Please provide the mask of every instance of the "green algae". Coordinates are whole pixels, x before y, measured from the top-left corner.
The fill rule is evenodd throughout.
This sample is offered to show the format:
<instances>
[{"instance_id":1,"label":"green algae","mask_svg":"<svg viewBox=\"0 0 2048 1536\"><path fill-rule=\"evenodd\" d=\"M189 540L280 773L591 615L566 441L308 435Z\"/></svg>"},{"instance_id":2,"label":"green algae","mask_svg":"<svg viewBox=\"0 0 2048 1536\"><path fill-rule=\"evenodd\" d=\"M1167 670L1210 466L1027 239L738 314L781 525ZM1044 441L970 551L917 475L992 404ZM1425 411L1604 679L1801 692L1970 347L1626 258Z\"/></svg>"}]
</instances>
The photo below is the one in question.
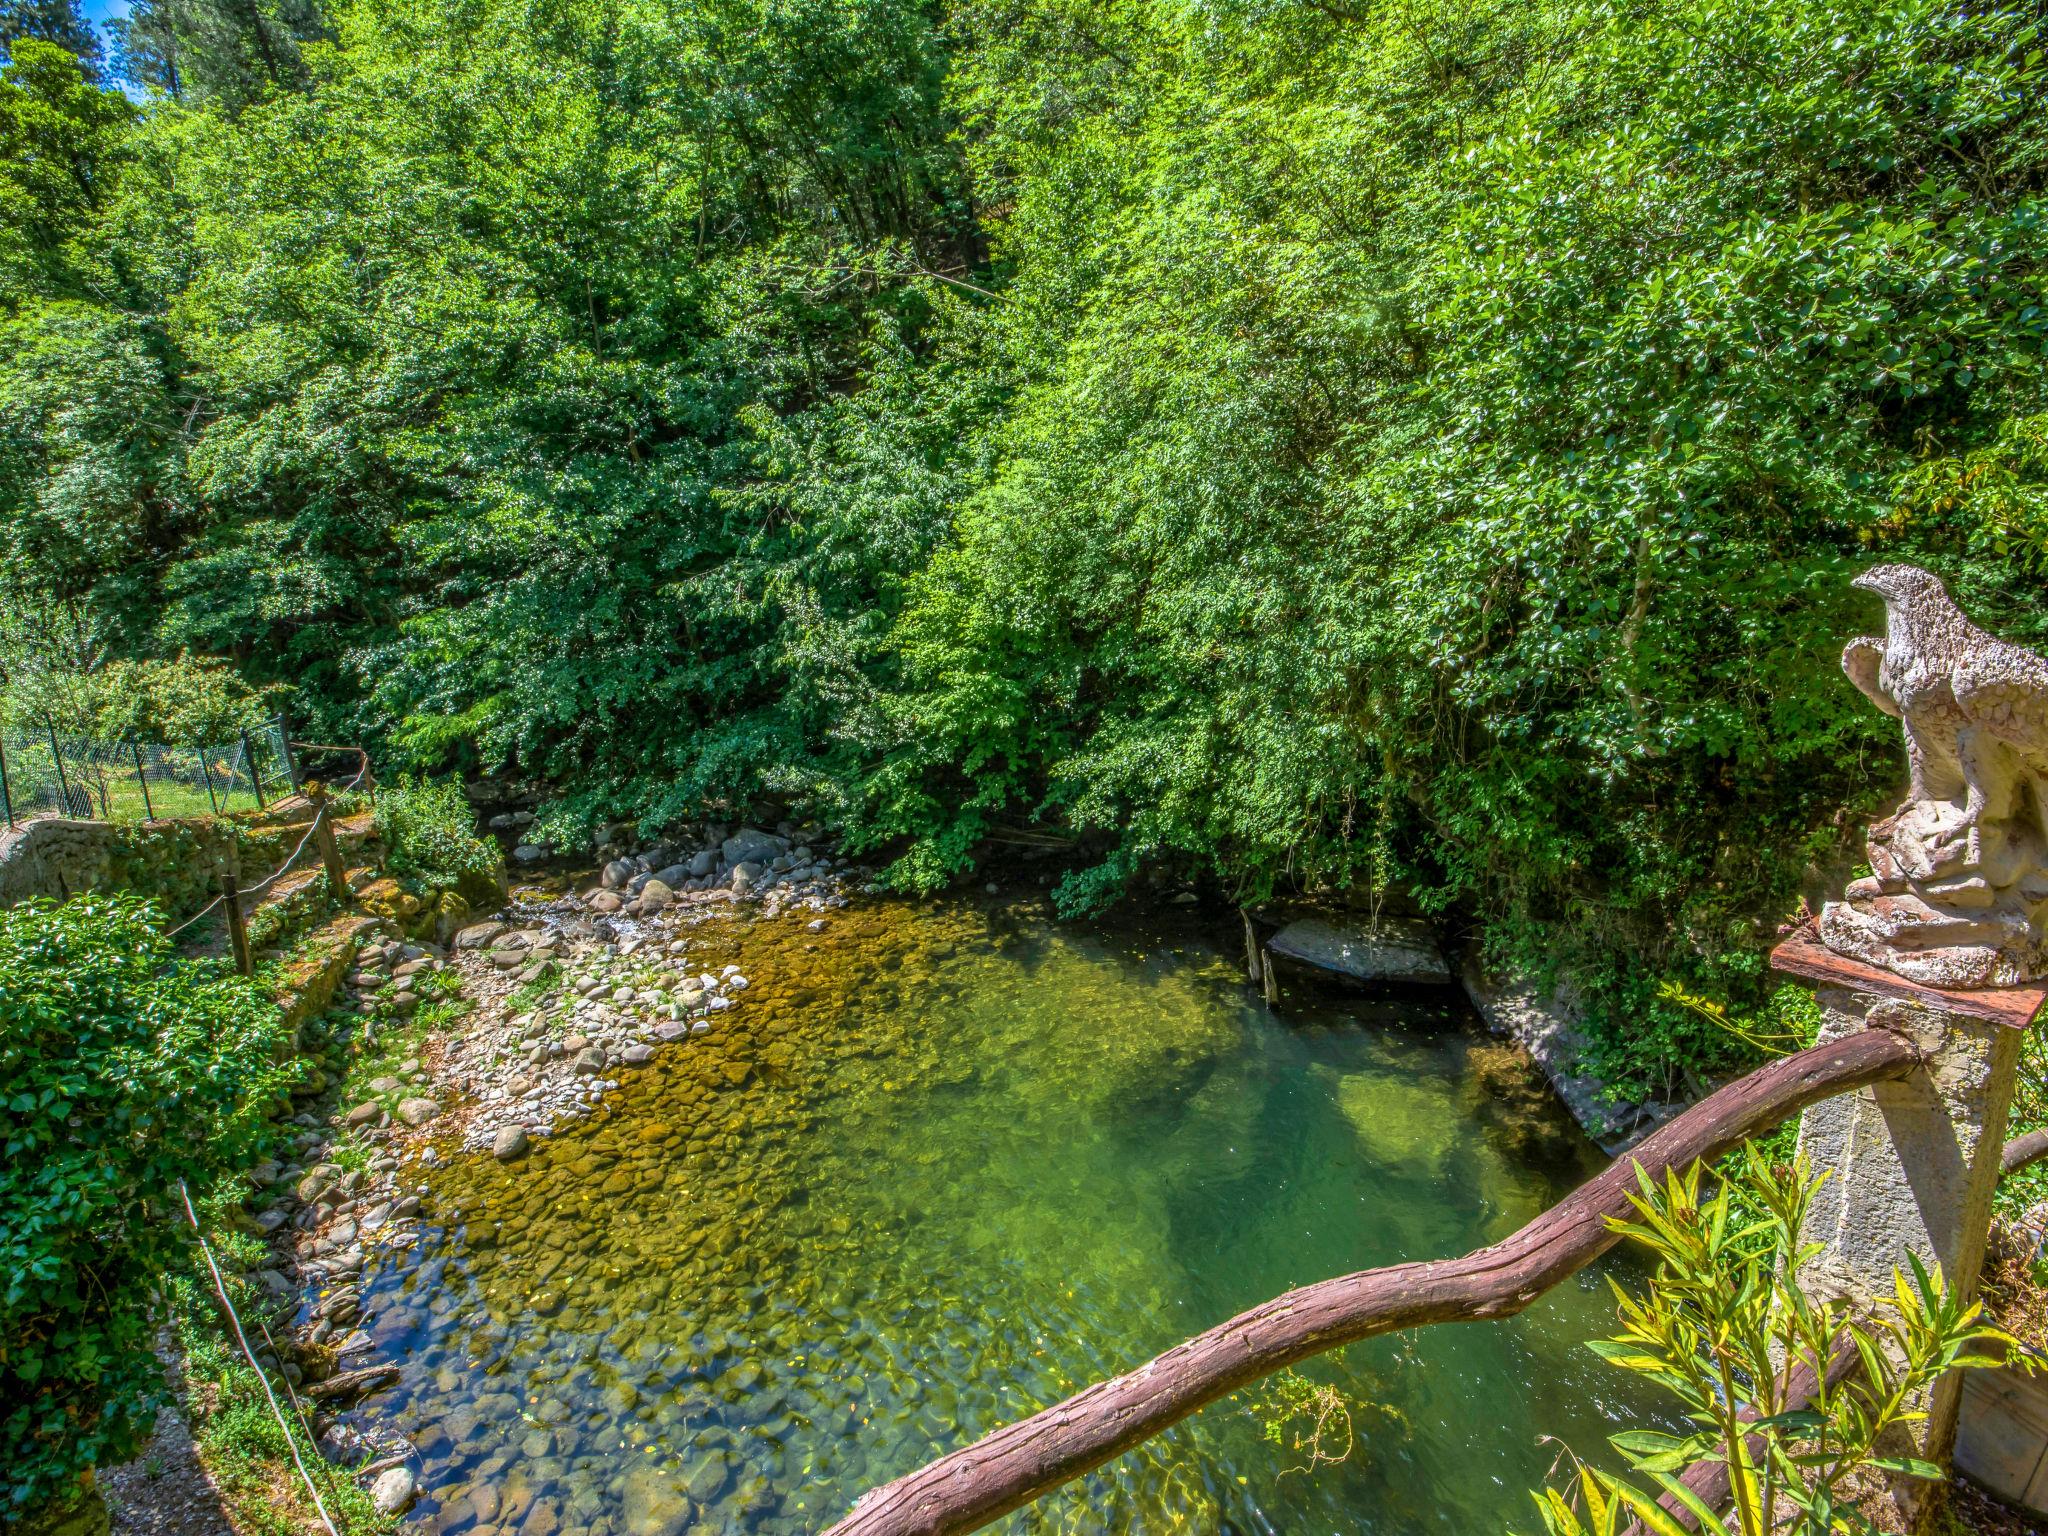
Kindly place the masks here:
<instances>
[{"instance_id":1,"label":"green algae","mask_svg":"<svg viewBox=\"0 0 2048 1536\"><path fill-rule=\"evenodd\" d=\"M1459 1252L1510 1232L1597 1165L1542 1097L1498 1091L1502 1064L1447 1004L1353 1002L1271 1015L1197 926L1104 932L1058 927L1036 908L874 902L836 914L820 936L792 921L710 924L691 932L693 965L739 964L753 984L708 1038L663 1052L617 1095L608 1114L542 1141L523 1164L468 1157L438 1175L420 1245L382 1257L364 1280L370 1332L405 1379L368 1408L413 1436L423 1458L421 1516L439 1530L489 1536L655 1536L821 1530L869 1488L1295 1284L1372 1265ZM1308 1367L1358 1403L1359 1447L1346 1463L1301 1476L1263 1434L1257 1400L1223 1403L1004 1523L1017 1531L1489 1531L1520 1515L1548 1460L1545 1432L1595 1447L1620 1405L1616 1386L1578 1346L1612 1316L1599 1290L1574 1283L1518 1320L1369 1342Z\"/></svg>"}]
</instances>

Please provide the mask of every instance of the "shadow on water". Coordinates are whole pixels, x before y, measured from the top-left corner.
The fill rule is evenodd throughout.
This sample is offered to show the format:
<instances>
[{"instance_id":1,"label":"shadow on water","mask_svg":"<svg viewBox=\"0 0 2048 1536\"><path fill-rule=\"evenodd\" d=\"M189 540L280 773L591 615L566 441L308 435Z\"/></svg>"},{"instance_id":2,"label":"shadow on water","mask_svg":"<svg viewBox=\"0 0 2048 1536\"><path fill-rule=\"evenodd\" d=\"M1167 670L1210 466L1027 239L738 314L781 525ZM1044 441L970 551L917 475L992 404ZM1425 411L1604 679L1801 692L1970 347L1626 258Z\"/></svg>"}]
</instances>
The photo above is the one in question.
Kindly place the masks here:
<instances>
[{"instance_id":1,"label":"shadow on water","mask_svg":"<svg viewBox=\"0 0 2048 1536\"><path fill-rule=\"evenodd\" d=\"M542 1143L522 1165L466 1157L438 1175L419 1245L379 1255L363 1282L371 1334L405 1379L367 1408L412 1436L424 1460L422 1515L437 1529L486 1536L666 1536L817 1531L868 1488L1291 1286L1369 1266L1453 1254L1506 1235L1598 1167L1598 1160L1508 1052L1440 1003L1335 1001L1277 1018L1246 989L1227 956L1192 927L1071 929L1029 909L884 902L845 911L816 939L787 922L694 929L692 964L739 963L754 985L709 1039L664 1055L620 1091L614 1112ZM1489 1532L1529 1522L1526 1492L1550 1464L1546 1433L1590 1450L1642 1405L1579 1345L1612 1324L1603 1282L1588 1274L1508 1322L1368 1341L1302 1369L1346 1394L1359 1444L1345 1462L1303 1474L1291 1424L1272 1443L1256 1393L1221 1404L1003 1523L1005 1531Z\"/></svg>"}]
</instances>

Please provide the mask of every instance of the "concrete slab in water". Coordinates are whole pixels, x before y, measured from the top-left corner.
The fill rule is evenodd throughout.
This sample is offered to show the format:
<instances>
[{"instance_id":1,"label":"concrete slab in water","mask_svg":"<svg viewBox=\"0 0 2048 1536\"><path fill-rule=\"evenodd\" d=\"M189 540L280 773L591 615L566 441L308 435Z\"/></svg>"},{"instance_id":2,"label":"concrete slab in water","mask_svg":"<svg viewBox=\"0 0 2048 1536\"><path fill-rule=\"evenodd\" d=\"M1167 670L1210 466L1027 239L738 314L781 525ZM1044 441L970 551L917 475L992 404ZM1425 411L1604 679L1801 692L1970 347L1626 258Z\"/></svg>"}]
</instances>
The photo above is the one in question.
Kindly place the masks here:
<instances>
[{"instance_id":1,"label":"concrete slab in water","mask_svg":"<svg viewBox=\"0 0 2048 1536\"><path fill-rule=\"evenodd\" d=\"M1273 954L1359 981L1448 984L1454 979L1428 924L1410 919L1381 918L1377 923L1304 918L1288 923L1266 946Z\"/></svg>"}]
</instances>

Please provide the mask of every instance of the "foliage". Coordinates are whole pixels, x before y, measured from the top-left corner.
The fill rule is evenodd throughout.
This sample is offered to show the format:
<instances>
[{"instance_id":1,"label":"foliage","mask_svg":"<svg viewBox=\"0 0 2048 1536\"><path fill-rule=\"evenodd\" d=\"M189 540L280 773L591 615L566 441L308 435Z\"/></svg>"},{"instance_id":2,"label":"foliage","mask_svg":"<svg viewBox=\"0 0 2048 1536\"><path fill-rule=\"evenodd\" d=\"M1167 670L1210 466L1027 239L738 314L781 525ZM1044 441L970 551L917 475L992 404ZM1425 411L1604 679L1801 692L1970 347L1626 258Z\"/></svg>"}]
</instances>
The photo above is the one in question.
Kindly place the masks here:
<instances>
[{"instance_id":1,"label":"foliage","mask_svg":"<svg viewBox=\"0 0 2048 1536\"><path fill-rule=\"evenodd\" d=\"M304 47L328 36L324 14L317 0L135 0L109 22L117 70L130 85L157 90L176 100L213 104L231 111L244 109L274 92L303 90L311 83Z\"/></svg>"},{"instance_id":2,"label":"foliage","mask_svg":"<svg viewBox=\"0 0 2048 1536\"><path fill-rule=\"evenodd\" d=\"M454 888L480 880L494 886L502 869L497 846L473 830L474 814L457 783L451 779L433 780L408 775L377 795L374 827L387 852L387 868L402 879L433 887Z\"/></svg>"},{"instance_id":3,"label":"foliage","mask_svg":"<svg viewBox=\"0 0 2048 1536\"><path fill-rule=\"evenodd\" d=\"M2039 1030L2029 1029L2023 1037L2014 1100L2008 1115L2006 1138L2009 1142L2025 1134L2048 1126L2048 1041ZM2002 1178L1995 1197L1997 1213L2007 1220L2016 1220L2028 1209L2048 1198L2048 1160L2039 1161ZM2048 1285L2048 1274L2042 1275L2042 1282Z\"/></svg>"},{"instance_id":4,"label":"foliage","mask_svg":"<svg viewBox=\"0 0 2048 1536\"><path fill-rule=\"evenodd\" d=\"M119 50L146 103L98 90L54 47L22 42L0 96L0 610L31 599L73 611L113 657L226 656L252 684L289 682L310 730L429 772L506 772L559 789L550 829L798 806L888 854L899 886L958 878L1006 823L1039 821L1084 855L1059 895L1070 911L1103 905L1164 864L1229 896L1398 884L1475 927L1491 958L1576 981L1596 1069L1625 1094L1677 1091L1753 1050L1659 986L1754 1013L1775 923L1849 854L1847 832L1901 776L1895 729L1841 681L1833 655L1878 618L1847 578L1877 556L1931 563L1979 618L2026 644L2048 637L2040 589L2047 90L2035 11L1959 0L1560 0L1360 6L1017 0L568 0L550 7L429 0L139 0Z\"/></svg>"},{"instance_id":5,"label":"foliage","mask_svg":"<svg viewBox=\"0 0 2048 1536\"><path fill-rule=\"evenodd\" d=\"M6 1278L0 1299L0 1436L7 1476L0 1513L10 1520L62 1490L81 1471L129 1456L150 1426L162 1387L151 1343L150 1299L157 1279L182 1254L183 1232L173 1218L182 1181L200 1185L254 1157L269 1104L290 1077L272 1056L285 1037L279 1011L254 985L173 955L155 908L127 897L84 896L57 907L35 900L0 912L0 1255Z\"/></svg>"},{"instance_id":6,"label":"foliage","mask_svg":"<svg viewBox=\"0 0 2048 1536\"><path fill-rule=\"evenodd\" d=\"M2014 1344L1910 1254L1911 1277L1897 1272L1890 1305L1869 1323L1853 1321L1847 1301L1817 1301L1797 1281L1801 1267L1822 1245L1799 1243L1800 1227L1824 1175L1812 1178L1803 1162L1775 1167L1748 1148L1742 1173L1702 1203L1699 1170L1668 1173L1661 1187L1640 1171L1635 1220L1610 1221L1610 1228L1645 1246L1659 1261L1646 1295L1638 1301L1615 1284L1623 1332L1591 1346L1604 1359L1668 1388L1684 1406L1691 1432L1630 1431L1611 1437L1635 1478L1613 1476L1573 1459L1572 1496L1551 1487L1534 1496L1550 1536L1612 1536L1638 1520L1660 1536L1684 1530L1656 1501L1670 1495L1713 1530L1724 1524L1680 1479L1684 1470L1707 1461L1727 1465L1734 1527L1743 1536L1878 1531L1849 1499L1846 1484L1861 1469L1932 1480L1944 1474L1929 1462L1894 1453L1898 1431L1923 1417L1924 1394L1946 1370L2000 1364L1997 1347ZM1791 1375L1802 1367L1819 1386L1805 1405L1796 1407L1789 1394ZM1854 1351L1853 1371L1834 1384L1827 1382L1831 1360L1844 1349ZM1763 1211L1761 1219L1746 1222L1738 1212L1744 1202ZM1746 1201L1734 1199L1729 1183L1739 1181Z\"/></svg>"},{"instance_id":7,"label":"foliage","mask_svg":"<svg viewBox=\"0 0 2048 1536\"><path fill-rule=\"evenodd\" d=\"M77 0L0 0L0 57L7 57L16 43L25 38L38 39L53 44L74 56L89 78L96 76L101 52L98 37L89 20L82 15Z\"/></svg>"},{"instance_id":8,"label":"foliage","mask_svg":"<svg viewBox=\"0 0 2048 1536\"><path fill-rule=\"evenodd\" d=\"M5 691L0 693L0 717L24 731L54 725L61 735L107 743L134 740L175 744L217 744L233 741L240 731L262 725L268 713L265 695L247 686L226 662L214 658L115 659L82 669L53 664L36 655L5 669Z\"/></svg>"}]
</instances>

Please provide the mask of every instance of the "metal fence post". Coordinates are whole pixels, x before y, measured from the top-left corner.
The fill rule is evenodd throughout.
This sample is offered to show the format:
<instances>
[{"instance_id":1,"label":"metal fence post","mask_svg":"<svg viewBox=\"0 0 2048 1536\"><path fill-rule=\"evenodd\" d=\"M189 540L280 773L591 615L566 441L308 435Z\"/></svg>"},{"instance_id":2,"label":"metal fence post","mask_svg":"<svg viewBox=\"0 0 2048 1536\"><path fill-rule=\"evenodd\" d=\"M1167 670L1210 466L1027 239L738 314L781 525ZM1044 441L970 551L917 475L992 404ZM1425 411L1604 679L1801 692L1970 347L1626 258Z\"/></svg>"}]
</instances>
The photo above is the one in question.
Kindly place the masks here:
<instances>
[{"instance_id":1,"label":"metal fence post","mask_svg":"<svg viewBox=\"0 0 2048 1536\"><path fill-rule=\"evenodd\" d=\"M244 977L253 976L253 965L245 920L241 905L236 873L230 869L223 869L220 878L221 895L228 924L231 945L237 968Z\"/></svg>"},{"instance_id":2,"label":"metal fence post","mask_svg":"<svg viewBox=\"0 0 2048 1536\"><path fill-rule=\"evenodd\" d=\"M12 831L15 824L11 796L11 791L7 771L4 741L0 741L0 810L4 810L7 829Z\"/></svg>"},{"instance_id":3,"label":"metal fence post","mask_svg":"<svg viewBox=\"0 0 2048 1536\"><path fill-rule=\"evenodd\" d=\"M208 749L202 745L196 749L212 811L216 816L220 814L220 806L218 798L215 793L210 768Z\"/></svg>"},{"instance_id":4,"label":"metal fence post","mask_svg":"<svg viewBox=\"0 0 2048 1536\"><path fill-rule=\"evenodd\" d=\"M259 810L267 809L252 741L248 732L245 728L240 734L245 756L245 763L248 769Z\"/></svg>"},{"instance_id":5,"label":"metal fence post","mask_svg":"<svg viewBox=\"0 0 2048 1536\"><path fill-rule=\"evenodd\" d=\"M62 754L53 720L45 717L55 768L59 783L62 814L67 818L73 816L75 812L67 777L64 770ZM88 801L86 820L90 818L90 805Z\"/></svg>"},{"instance_id":6,"label":"metal fence post","mask_svg":"<svg viewBox=\"0 0 2048 1536\"><path fill-rule=\"evenodd\" d=\"M281 712L272 719L277 735L280 752L285 764L289 781L294 793L304 793L304 786L299 767L287 736L284 718Z\"/></svg>"},{"instance_id":7,"label":"metal fence post","mask_svg":"<svg viewBox=\"0 0 2048 1536\"><path fill-rule=\"evenodd\" d=\"M146 772L139 742L131 736L131 750L136 768L139 786L145 809L145 819L151 820L155 818L146 778Z\"/></svg>"}]
</instances>

